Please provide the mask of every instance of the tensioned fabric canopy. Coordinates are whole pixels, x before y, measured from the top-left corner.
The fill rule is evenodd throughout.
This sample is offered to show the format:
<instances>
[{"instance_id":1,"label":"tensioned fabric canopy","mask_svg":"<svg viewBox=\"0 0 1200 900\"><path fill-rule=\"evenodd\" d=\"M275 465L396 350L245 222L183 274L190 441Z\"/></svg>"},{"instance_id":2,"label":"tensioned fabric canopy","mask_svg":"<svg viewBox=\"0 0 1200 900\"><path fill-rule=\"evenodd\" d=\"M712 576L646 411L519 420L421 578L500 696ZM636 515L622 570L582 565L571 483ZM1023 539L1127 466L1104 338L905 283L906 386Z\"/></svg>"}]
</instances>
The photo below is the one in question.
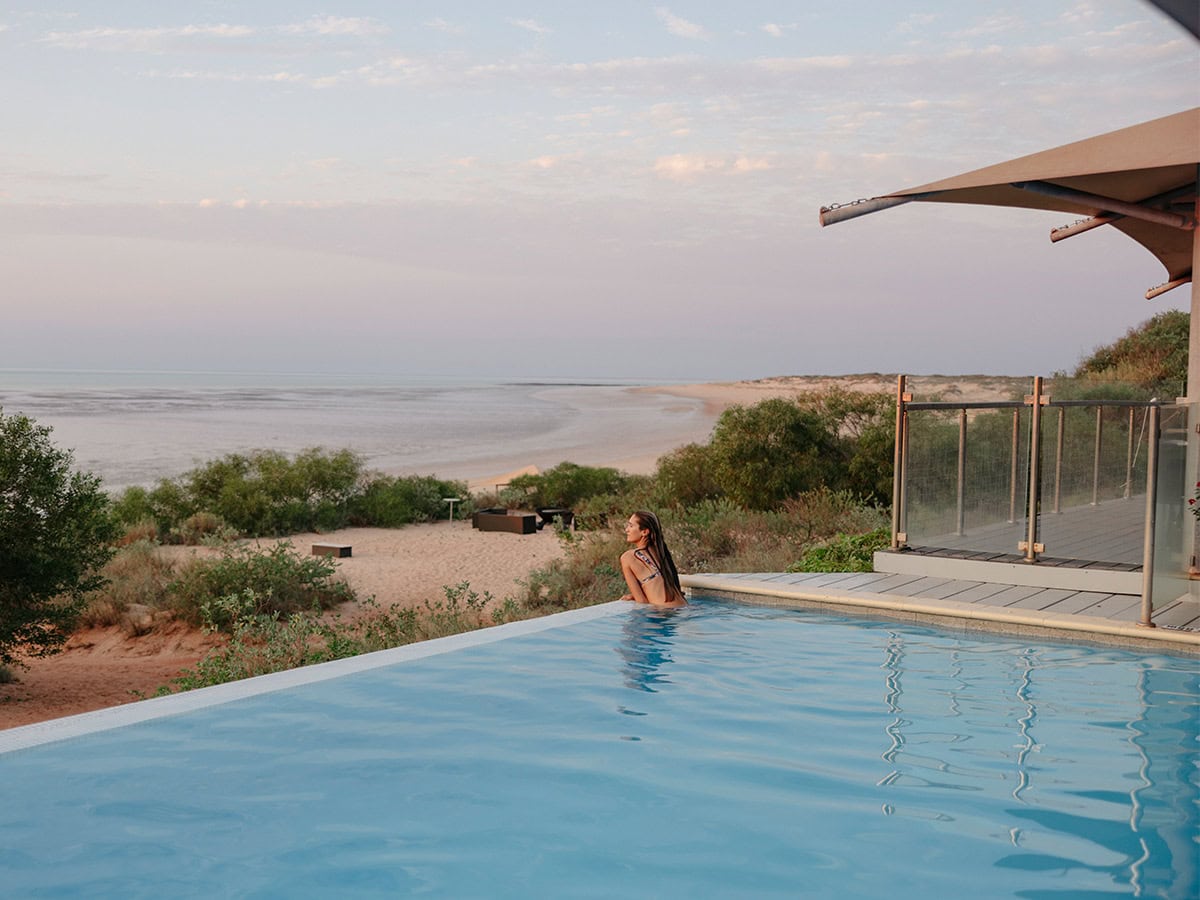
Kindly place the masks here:
<instances>
[{"instance_id":1,"label":"tensioned fabric canopy","mask_svg":"<svg viewBox=\"0 0 1200 900\"><path fill-rule=\"evenodd\" d=\"M1051 232L1053 241L1101 226L1116 228L1147 248L1166 268L1168 281L1162 289L1186 283L1192 275L1198 173L1200 169L1200 107L1019 158L932 183L848 204L821 208L820 217L823 226L912 201L967 203L1060 211L1088 218Z\"/></svg>"}]
</instances>

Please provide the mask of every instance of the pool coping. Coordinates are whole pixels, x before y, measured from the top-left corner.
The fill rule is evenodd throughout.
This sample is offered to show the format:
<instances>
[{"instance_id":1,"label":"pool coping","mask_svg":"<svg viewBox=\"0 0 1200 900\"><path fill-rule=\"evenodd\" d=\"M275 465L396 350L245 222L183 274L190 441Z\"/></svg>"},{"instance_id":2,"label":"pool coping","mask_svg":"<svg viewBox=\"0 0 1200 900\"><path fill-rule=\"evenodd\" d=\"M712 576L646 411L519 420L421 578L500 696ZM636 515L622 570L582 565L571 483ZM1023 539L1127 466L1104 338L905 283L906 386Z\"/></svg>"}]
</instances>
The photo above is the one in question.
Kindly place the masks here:
<instances>
[{"instance_id":1,"label":"pool coping","mask_svg":"<svg viewBox=\"0 0 1200 900\"><path fill-rule=\"evenodd\" d=\"M1145 651L1200 656L1200 633L1166 627L1148 628L1103 617L989 606L946 599L872 592L772 581L778 574L681 575L681 582L691 593L751 603L830 610L847 613L868 614L904 621L925 622L943 627L1008 634L1035 635L1042 638L1078 640Z\"/></svg>"},{"instance_id":2,"label":"pool coping","mask_svg":"<svg viewBox=\"0 0 1200 900\"><path fill-rule=\"evenodd\" d=\"M182 714L268 693L328 680L375 669L606 617L629 608L629 604L621 601L606 603L408 644L402 646L207 687L16 727L0 731L0 755L50 743L62 741L160 718Z\"/></svg>"}]
</instances>

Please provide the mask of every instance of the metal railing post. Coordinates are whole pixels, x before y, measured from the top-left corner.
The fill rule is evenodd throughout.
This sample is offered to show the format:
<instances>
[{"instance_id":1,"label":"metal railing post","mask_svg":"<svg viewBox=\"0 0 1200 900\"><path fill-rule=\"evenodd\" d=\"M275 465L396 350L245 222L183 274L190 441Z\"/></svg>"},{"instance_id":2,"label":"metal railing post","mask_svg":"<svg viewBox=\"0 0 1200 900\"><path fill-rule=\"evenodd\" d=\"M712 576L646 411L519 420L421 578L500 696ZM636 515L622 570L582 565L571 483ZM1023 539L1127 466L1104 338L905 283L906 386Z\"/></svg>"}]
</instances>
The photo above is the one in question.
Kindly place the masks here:
<instances>
[{"instance_id":1,"label":"metal railing post","mask_svg":"<svg viewBox=\"0 0 1200 900\"><path fill-rule=\"evenodd\" d=\"M1103 421L1103 406L1097 406L1096 411L1095 441L1094 446L1093 475L1093 484L1091 506L1097 506L1099 501L1099 485Z\"/></svg>"},{"instance_id":2,"label":"metal railing post","mask_svg":"<svg viewBox=\"0 0 1200 900\"><path fill-rule=\"evenodd\" d=\"M956 519L956 535L964 535L965 517L965 476L966 456L967 412L965 408L959 411L959 434L957 464Z\"/></svg>"},{"instance_id":3,"label":"metal railing post","mask_svg":"<svg viewBox=\"0 0 1200 900\"><path fill-rule=\"evenodd\" d=\"M1025 561L1032 563L1037 561L1037 555L1041 548L1037 542L1039 517L1040 475L1040 434L1043 378L1036 375L1033 380L1033 389L1031 399L1031 424L1029 474L1028 515L1026 539L1020 549L1024 550Z\"/></svg>"},{"instance_id":4,"label":"metal railing post","mask_svg":"<svg viewBox=\"0 0 1200 900\"><path fill-rule=\"evenodd\" d=\"M1061 483L1065 430L1065 408L1059 407L1058 413L1055 470L1054 513L1061 514Z\"/></svg>"},{"instance_id":5,"label":"metal railing post","mask_svg":"<svg viewBox=\"0 0 1200 900\"><path fill-rule=\"evenodd\" d=\"M902 478L900 499L901 503L900 536L904 544L907 545L907 519L908 509L907 502L908 480L907 470L910 453L909 439L910 435L910 414L906 407L902 425ZM911 393L906 395L911 400Z\"/></svg>"},{"instance_id":6,"label":"metal railing post","mask_svg":"<svg viewBox=\"0 0 1200 900\"><path fill-rule=\"evenodd\" d=\"M1134 439L1135 417L1135 409L1130 406L1128 419L1127 454L1127 461L1123 495L1124 499L1128 499L1132 496L1131 489L1133 472L1134 452L1135 444Z\"/></svg>"},{"instance_id":7,"label":"metal railing post","mask_svg":"<svg viewBox=\"0 0 1200 900\"><path fill-rule=\"evenodd\" d=\"M904 440L904 424L906 413L904 408L905 396L906 376L899 375L897 381L893 487L892 508L892 526L891 549L895 550L902 548L904 542L900 540L902 517L904 470L904 452L906 448Z\"/></svg>"},{"instance_id":8,"label":"metal railing post","mask_svg":"<svg viewBox=\"0 0 1200 900\"><path fill-rule=\"evenodd\" d=\"M1019 440L1019 423L1020 409L1013 409L1013 418L1010 466L1010 508L1008 521L1010 524L1015 522L1016 512L1017 484Z\"/></svg>"},{"instance_id":9,"label":"metal railing post","mask_svg":"<svg viewBox=\"0 0 1200 900\"><path fill-rule=\"evenodd\" d=\"M1145 627L1156 627L1152 621L1153 605L1154 552L1155 538L1158 453L1161 413L1159 404L1155 402L1148 408L1147 482L1143 556L1143 575L1141 605L1141 613L1138 625Z\"/></svg>"}]
</instances>

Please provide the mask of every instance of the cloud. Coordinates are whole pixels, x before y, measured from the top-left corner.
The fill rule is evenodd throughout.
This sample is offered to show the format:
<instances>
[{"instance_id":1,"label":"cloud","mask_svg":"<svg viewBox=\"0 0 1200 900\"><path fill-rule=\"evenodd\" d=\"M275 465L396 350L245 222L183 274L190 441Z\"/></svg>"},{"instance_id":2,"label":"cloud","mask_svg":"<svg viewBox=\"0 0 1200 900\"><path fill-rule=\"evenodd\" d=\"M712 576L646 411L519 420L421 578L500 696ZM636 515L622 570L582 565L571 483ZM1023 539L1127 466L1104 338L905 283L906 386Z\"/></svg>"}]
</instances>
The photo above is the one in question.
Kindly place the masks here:
<instances>
[{"instance_id":1,"label":"cloud","mask_svg":"<svg viewBox=\"0 0 1200 900\"><path fill-rule=\"evenodd\" d=\"M710 35L701 25L691 22L674 14L666 7L656 7L655 12L660 21L666 25L668 32L677 37L693 40L710 40Z\"/></svg>"},{"instance_id":2,"label":"cloud","mask_svg":"<svg viewBox=\"0 0 1200 900\"><path fill-rule=\"evenodd\" d=\"M286 34L312 34L338 36L354 36L361 37L386 34L390 32L389 27L376 19L359 17L315 16L303 22L279 27L279 31Z\"/></svg>"},{"instance_id":3,"label":"cloud","mask_svg":"<svg viewBox=\"0 0 1200 900\"><path fill-rule=\"evenodd\" d=\"M539 37L546 36L552 33L552 29L539 23L535 20L531 19L509 19L510 24L538 35Z\"/></svg>"},{"instance_id":4,"label":"cloud","mask_svg":"<svg viewBox=\"0 0 1200 900\"><path fill-rule=\"evenodd\" d=\"M765 171L772 168L771 164L766 158L751 158L742 156L736 159L733 165L733 171L740 173L746 173L758 171Z\"/></svg>"},{"instance_id":5,"label":"cloud","mask_svg":"<svg viewBox=\"0 0 1200 900\"><path fill-rule=\"evenodd\" d=\"M105 27L71 31L52 31L40 38L38 42L62 49L119 52L163 53L184 49L200 49L213 43L275 35L294 37L369 37L390 33L388 26L376 19L359 17L315 16L304 21L266 28L227 24L186 25L170 27L124 28Z\"/></svg>"},{"instance_id":6,"label":"cloud","mask_svg":"<svg viewBox=\"0 0 1200 900\"><path fill-rule=\"evenodd\" d=\"M466 31L465 27L449 21L440 17L425 22L427 28L448 34L455 35L463 35Z\"/></svg>"},{"instance_id":7,"label":"cloud","mask_svg":"<svg viewBox=\"0 0 1200 900\"><path fill-rule=\"evenodd\" d=\"M760 26L760 30L774 38L780 38L784 37L786 32L796 30L799 26L793 23L789 24L767 23Z\"/></svg>"},{"instance_id":8,"label":"cloud","mask_svg":"<svg viewBox=\"0 0 1200 900\"><path fill-rule=\"evenodd\" d=\"M159 53L164 52L172 45L209 39L222 40L245 38L254 35L255 29L249 27L224 24L210 25L193 25L170 27L125 29L121 28L98 28L69 32L50 32L38 41L63 49L88 49L110 51L126 51Z\"/></svg>"},{"instance_id":9,"label":"cloud","mask_svg":"<svg viewBox=\"0 0 1200 900\"><path fill-rule=\"evenodd\" d=\"M955 31L949 34L950 38L959 39L972 38L1012 32L1022 30L1028 27L1024 21L1014 16L992 16L985 19L968 28Z\"/></svg>"},{"instance_id":10,"label":"cloud","mask_svg":"<svg viewBox=\"0 0 1200 900\"><path fill-rule=\"evenodd\" d=\"M693 182L702 175L725 168L725 161L719 158L693 154L676 154L657 158L654 165L654 173L660 177L677 182Z\"/></svg>"}]
</instances>

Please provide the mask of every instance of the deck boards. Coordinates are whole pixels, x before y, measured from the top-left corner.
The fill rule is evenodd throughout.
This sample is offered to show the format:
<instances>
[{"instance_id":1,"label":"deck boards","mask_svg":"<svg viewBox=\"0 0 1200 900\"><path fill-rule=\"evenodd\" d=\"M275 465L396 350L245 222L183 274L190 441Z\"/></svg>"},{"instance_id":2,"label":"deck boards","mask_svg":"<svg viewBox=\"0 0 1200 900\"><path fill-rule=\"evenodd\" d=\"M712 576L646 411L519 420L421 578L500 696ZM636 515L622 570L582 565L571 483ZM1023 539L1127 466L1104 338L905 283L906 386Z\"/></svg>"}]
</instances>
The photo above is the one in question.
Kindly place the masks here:
<instances>
[{"instance_id":1,"label":"deck boards","mask_svg":"<svg viewBox=\"0 0 1200 900\"><path fill-rule=\"evenodd\" d=\"M1039 521L1038 540L1045 545L1045 554L1065 561L1078 559L1141 566L1144 545L1145 495L1066 508L1060 513L1043 513ZM946 550L1019 556L1018 542L1026 538L1025 523L1003 523L967 528L964 534L920 534L918 530L910 528L907 535L910 544Z\"/></svg>"}]
</instances>

